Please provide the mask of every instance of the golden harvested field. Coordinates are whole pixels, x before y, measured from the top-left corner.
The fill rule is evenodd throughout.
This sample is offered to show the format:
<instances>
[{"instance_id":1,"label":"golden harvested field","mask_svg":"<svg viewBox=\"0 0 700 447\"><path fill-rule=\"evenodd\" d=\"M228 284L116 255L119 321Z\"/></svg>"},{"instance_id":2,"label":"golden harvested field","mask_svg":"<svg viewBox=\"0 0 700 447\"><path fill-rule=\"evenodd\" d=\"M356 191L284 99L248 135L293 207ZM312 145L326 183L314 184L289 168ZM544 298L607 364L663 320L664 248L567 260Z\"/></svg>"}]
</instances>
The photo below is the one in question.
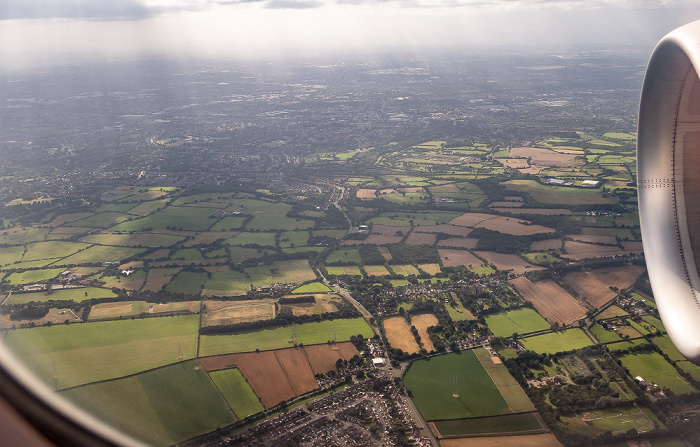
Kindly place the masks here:
<instances>
[{"instance_id":1,"label":"golden harvested field","mask_svg":"<svg viewBox=\"0 0 700 447\"><path fill-rule=\"evenodd\" d=\"M567 209L552 209L530 208L504 208L492 208L493 211L501 213L507 213L519 215L520 214L545 215L572 215L571 211Z\"/></svg>"},{"instance_id":2,"label":"golden harvested field","mask_svg":"<svg viewBox=\"0 0 700 447\"><path fill-rule=\"evenodd\" d=\"M77 315L80 315L80 311L74 313L69 309L50 308L49 313L43 318L35 320L10 320L10 314L0 314L0 328L7 329L14 327L19 327L23 324L33 323L37 326L41 326L50 321L53 324L63 323L67 320L70 322L79 322L83 320Z\"/></svg>"},{"instance_id":3,"label":"golden harvested field","mask_svg":"<svg viewBox=\"0 0 700 447\"><path fill-rule=\"evenodd\" d=\"M433 245L436 241L436 235L429 233L420 233L412 232L407 238L404 243L407 244L411 244L418 245L422 244L429 245Z\"/></svg>"},{"instance_id":4,"label":"golden harvested field","mask_svg":"<svg viewBox=\"0 0 700 447\"><path fill-rule=\"evenodd\" d=\"M592 244L617 245L617 240L614 236L598 235L587 235L571 234L566 236L574 241L587 243Z\"/></svg>"},{"instance_id":5,"label":"golden harvested field","mask_svg":"<svg viewBox=\"0 0 700 447\"><path fill-rule=\"evenodd\" d=\"M537 251L556 250L562 248L562 239L545 239L547 240L533 241L531 244L530 249L533 251Z\"/></svg>"},{"instance_id":6,"label":"golden harvested field","mask_svg":"<svg viewBox=\"0 0 700 447\"><path fill-rule=\"evenodd\" d=\"M90 314L90 319L96 319L102 317L117 315L122 314L128 314L132 312L133 307L133 303L131 301L127 302L103 303L94 305L91 309ZM142 301L144 309L146 307L146 303Z\"/></svg>"},{"instance_id":7,"label":"golden harvested field","mask_svg":"<svg viewBox=\"0 0 700 447\"><path fill-rule=\"evenodd\" d=\"M275 317L275 307L274 300L223 301L209 300L202 302L206 307L202 315L202 325L207 326L224 325L272 319Z\"/></svg>"},{"instance_id":8,"label":"golden harvested field","mask_svg":"<svg viewBox=\"0 0 700 447\"><path fill-rule=\"evenodd\" d=\"M351 342L343 342L332 345L325 344L315 345L308 345L303 347L314 374L324 374L335 369L336 361L341 358L345 360L349 360L354 356L360 354Z\"/></svg>"},{"instance_id":9,"label":"golden harvested field","mask_svg":"<svg viewBox=\"0 0 700 447\"><path fill-rule=\"evenodd\" d=\"M563 288L551 280L545 280L534 283L525 277L519 277L509 281L527 301L531 302L542 316L551 323L557 322L561 324L570 324L585 317L587 309L583 306Z\"/></svg>"},{"instance_id":10,"label":"golden harvested field","mask_svg":"<svg viewBox=\"0 0 700 447\"><path fill-rule=\"evenodd\" d=\"M312 294L316 299L316 303L304 303L285 305L283 306L290 308L294 316L318 314L337 311L337 307L335 303L339 303L343 300L341 297L335 294ZM286 297L294 297L292 294Z\"/></svg>"},{"instance_id":11,"label":"golden harvested field","mask_svg":"<svg viewBox=\"0 0 700 447\"><path fill-rule=\"evenodd\" d=\"M364 266L366 272L368 276L382 276L389 275L389 274L388 270L383 266L385 265L368 265Z\"/></svg>"},{"instance_id":12,"label":"golden harvested field","mask_svg":"<svg viewBox=\"0 0 700 447\"><path fill-rule=\"evenodd\" d=\"M522 169L530 167L528 160L524 158L498 158L498 162L502 163L505 166L514 169Z\"/></svg>"},{"instance_id":13,"label":"golden harvested field","mask_svg":"<svg viewBox=\"0 0 700 447\"><path fill-rule=\"evenodd\" d=\"M371 234L364 240L345 240L340 244L344 246L349 245L359 245L363 244L380 245L395 244L399 243L403 240L403 236L393 236L377 234Z\"/></svg>"},{"instance_id":14,"label":"golden harvested field","mask_svg":"<svg viewBox=\"0 0 700 447\"><path fill-rule=\"evenodd\" d=\"M510 153L511 157L518 158L516 157L530 158L530 164L537 166L547 166L566 167L570 168L584 164L584 161L575 159L578 154L566 154L543 148L521 147L511 148Z\"/></svg>"},{"instance_id":15,"label":"golden harvested field","mask_svg":"<svg viewBox=\"0 0 700 447\"><path fill-rule=\"evenodd\" d=\"M383 323L387 338L392 347L396 349L400 349L407 353L414 353L418 352L420 348L410 330L410 328L403 317L392 317L383 321Z\"/></svg>"},{"instance_id":16,"label":"golden harvested field","mask_svg":"<svg viewBox=\"0 0 700 447\"><path fill-rule=\"evenodd\" d=\"M473 230L462 226L458 226L446 224L438 224L440 225L421 226L415 227L414 232L429 233L444 233L453 236L463 237L467 237Z\"/></svg>"},{"instance_id":17,"label":"golden harvested field","mask_svg":"<svg viewBox=\"0 0 700 447\"><path fill-rule=\"evenodd\" d=\"M296 395L300 395L318 388L313 372L303 348L290 348L273 351L278 361L285 373Z\"/></svg>"},{"instance_id":18,"label":"golden harvested field","mask_svg":"<svg viewBox=\"0 0 700 447\"><path fill-rule=\"evenodd\" d=\"M441 247L438 251L444 267L451 267L463 265L467 267L471 266L476 267L480 266L484 263L471 253L465 250L453 249L442 249Z\"/></svg>"},{"instance_id":19,"label":"golden harvested field","mask_svg":"<svg viewBox=\"0 0 700 447\"><path fill-rule=\"evenodd\" d=\"M480 257L486 259L488 263L494 264L498 269L504 271L511 270L518 274L522 274L528 271L543 270L544 268L529 264L517 255L513 254L502 254L494 252L480 251L475 253Z\"/></svg>"},{"instance_id":20,"label":"golden harvested field","mask_svg":"<svg viewBox=\"0 0 700 447\"><path fill-rule=\"evenodd\" d=\"M450 221L450 224L476 228L481 227L494 231L516 235L529 235L541 233L550 233L556 231L551 228L534 224L526 220L482 213L467 213Z\"/></svg>"},{"instance_id":21,"label":"golden harvested field","mask_svg":"<svg viewBox=\"0 0 700 447\"><path fill-rule=\"evenodd\" d=\"M431 275L435 275L437 273L441 271L440 266L437 264L419 264L419 268L427 273Z\"/></svg>"},{"instance_id":22,"label":"golden harvested field","mask_svg":"<svg viewBox=\"0 0 700 447\"><path fill-rule=\"evenodd\" d=\"M373 199L377 197L376 195L376 191L373 189L358 189L357 194L356 192L356 197L362 199Z\"/></svg>"},{"instance_id":23,"label":"golden harvested field","mask_svg":"<svg viewBox=\"0 0 700 447\"><path fill-rule=\"evenodd\" d=\"M450 238L438 241L437 246L440 247L449 247L458 248L471 249L475 248L478 242L478 238Z\"/></svg>"},{"instance_id":24,"label":"golden harvested field","mask_svg":"<svg viewBox=\"0 0 700 447\"><path fill-rule=\"evenodd\" d=\"M603 268L584 272L573 272L564 276L563 280L571 286L577 294L594 307L599 307L606 303L618 294L610 289L610 285L622 289L630 287L641 274L646 270L644 266L632 266Z\"/></svg>"},{"instance_id":25,"label":"golden harvested field","mask_svg":"<svg viewBox=\"0 0 700 447\"><path fill-rule=\"evenodd\" d=\"M378 247L378 250L387 262L392 260L392 256L388 248L386 247Z\"/></svg>"},{"instance_id":26,"label":"golden harvested field","mask_svg":"<svg viewBox=\"0 0 700 447\"><path fill-rule=\"evenodd\" d=\"M422 343L424 348L429 352L434 351L435 348L428 335L427 328L438 324L437 318L432 314L423 314L412 317L411 322L412 325L415 326L421 338Z\"/></svg>"}]
</instances>

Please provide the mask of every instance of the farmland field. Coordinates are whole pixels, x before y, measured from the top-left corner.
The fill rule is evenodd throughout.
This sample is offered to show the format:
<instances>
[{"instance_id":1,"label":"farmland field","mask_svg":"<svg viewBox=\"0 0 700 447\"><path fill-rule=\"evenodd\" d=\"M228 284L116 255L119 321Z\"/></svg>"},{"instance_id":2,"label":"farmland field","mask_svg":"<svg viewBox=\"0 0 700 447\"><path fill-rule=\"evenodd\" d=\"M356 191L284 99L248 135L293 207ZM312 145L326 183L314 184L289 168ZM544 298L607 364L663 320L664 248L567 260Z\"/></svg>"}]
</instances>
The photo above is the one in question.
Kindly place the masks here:
<instances>
[{"instance_id":1,"label":"farmland field","mask_svg":"<svg viewBox=\"0 0 700 447\"><path fill-rule=\"evenodd\" d=\"M296 294L307 293L317 293L330 292L331 290L325 284L318 282L313 282L296 288L296 289L292 290L292 293L298 293Z\"/></svg>"},{"instance_id":2,"label":"farmland field","mask_svg":"<svg viewBox=\"0 0 700 447\"><path fill-rule=\"evenodd\" d=\"M178 361L178 351L188 360L195 357L199 315L100 322L20 329L9 331L5 340L8 347L34 371L41 380L54 387L53 372L54 364L58 377L58 388L62 389L86 383L124 376Z\"/></svg>"},{"instance_id":3,"label":"farmland field","mask_svg":"<svg viewBox=\"0 0 700 447\"><path fill-rule=\"evenodd\" d=\"M505 271L512 271L515 273L520 275L530 271L543 270L543 267L534 266L526 262L516 254L504 254L493 252L480 251L474 253L484 259L489 263L495 265L498 270Z\"/></svg>"},{"instance_id":4,"label":"farmland field","mask_svg":"<svg viewBox=\"0 0 700 447\"><path fill-rule=\"evenodd\" d=\"M554 229L532 223L527 220L504 217L491 214L477 213L467 213L456 218L449 222L451 225L455 225L476 228L485 228L494 231L516 235L529 235L541 233L551 233L555 231Z\"/></svg>"},{"instance_id":5,"label":"farmland field","mask_svg":"<svg viewBox=\"0 0 700 447\"><path fill-rule=\"evenodd\" d=\"M394 349L400 349L407 353L414 353L418 352L420 348L410 330L410 327L403 317L393 317L384 320L383 324L386 334L387 340Z\"/></svg>"},{"instance_id":6,"label":"farmland field","mask_svg":"<svg viewBox=\"0 0 700 447\"><path fill-rule=\"evenodd\" d=\"M226 370L213 371L209 373L210 377L225 399L233 411L236 417L240 420L250 415L255 414L264 410L264 408L257 396L245 379L239 369L235 368L225 369Z\"/></svg>"},{"instance_id":7,"label":"farmland field","mask_svg":"<svg viewBox=\"0 0 700 447\"><path fill-rule=\"evenodd\" d=\"M201 335L200 340L200 355L205 356L232 353L254 351L258 348L262 351L290 347L289 341L292 334L292 326L285 326L276 328L264 329L229 335ZM349 340L351 336L361 334L366 338L373 336L373 332L362 317L353 319L344 319L307 323L295 326L296 337L299 343L306 345L325 343L329 340L333 341L334 333L338 341L344 341Z\"/></svg>"},{"instance_id":8,"label":"farmland field","mask_svg":"<svg viewBox=\"0 0 700 447\"><path fill-rule=\"evenodd\" d=\"M479 437L448 439L441 439L439 444L443 447L561 447L561 444L552 433L544 433L542 434L536 434L512 436L499 436Z\"/></svg>"},{"instance_id":9,"label":"farmland field","mask_svg":"<svg viewBox=\"0 0 700 447\"><path fill-rule=\"evenodd\" d=\"M550 328L550 324L533 309L519 309L500 314L490 315L486 317L486 323L489 328L496 336L503 337L510 337L513 333L524 334L545 330Z\"/></svg>"},{"instance_id":10,"label":"farmland field","mask_svg":"<svg viewBox=\"0 0 700 447\"><path fill-rule=\"evenodd\" d=\"M472 266L477 267L483 264L481 260L466 250L452 249L444 249L442 248L437 250L445 267L462 266L470 267Z\"/></svg>"},{"instance_id":11,"label":"farmland field","mask_svg":"<svg viewBox=\"0 0 700 447\"><path fill-rule=\"evenodd\" d=\"M275 318L275 305L273 300L256 300L252 301L203 301L206 308L202 316L202 326L225 325L247 322L271 319Z\"/></svg>"},{"instance_id":12,"label":"farmland field","mask_svg":"<svg viewBox=\"0 0 700 447\"><path fill-rule=\"evenodd\" d=\"M525 414L506 415L468 419L442 420L431 422L440 434L440 436L446 436L500 434L510 433L514 434L522 432L531 433L536 433L544 431L542 425L534 415L533 413L523 413ZM486 440L490 439L490 437L481 437L472 439ZM521 436L511 436L516 439Z\"/></svg>"},{"instance_id":13,"label":"farmland field","mask_svg":"<svg viewBox=\"0 0 700 447\"><path fill-rule=\"evenodd\" d=\"M26 246L26 252L21 260L24 262L35 260L45 259L62 258L87 248L90 244L72 242L58 241L50 241L46 242L39 242L28 244Z\"/></svg>"},{"instance_id":14,"label":"farmland field","mask_svg":"<svg viewBox=\"0 0 700 447\"><path fill-rule=\"evenodd\" d=\"M27 303L31 301L42 302L51 300L60 301L72 300L76 302L80 302L88 299L97 298L112 298L117 296L115 293L108 289L92 287L86 287L84 288L71 288L51 291L51 293L45 292L37 292L12 294L5 302L6 305L15 304Z\"/></svg>"},{"instance_id":15,"label":"farmland field","mask_svg":"<svg viewBox=\"0 0 700 447\"><path fill-rule=\"evenodd\" d=\"M543 185L533 180L511 180L503 183L507 190L527 193L537 201L541 203L550 204L572 205L581 204L601 204L614 203L617 199L603 197L597 190L577 188L555 187L556 186Z\"/></svg>"},{"instance_id":16,"label":"farmland field","mask_svg":"<svg viewBox=\"0 0 700 447\"><path fill-rule=\"evenodd\" d=\"M560 352L570 351L588 346L593 343L580 328L568 329L563 331L535 336L534 337L524 338L520 340L525 348L540 353L547 353L552 354Z\"/></svg>"},{"instance_id":17,"label":"farmland field","mask_svg":"<svg viewBox=\"0 0 700 447\"><path fill-rule=\"evenodd\" d=\"M584 307L564 289L551 280L544 280L534 283L525 277L519 277L509 281L525 299L531 302L542 316L552 323L557 322L561 324L570 324L586 316L586 308Z\"/></svg>"},{"instance_id":18,"label":"farmland field","mask_svg":"<svg viewBox=\"0 0 700 447\"><path fill-rule=\"evenodd\" d=\"M429 352L436 350L428 335L427 328L437 325L438 321L434 314L422 314L421 315L417 315L411 318L411 323L417 330L424 348Z\"/></svg>"},{"instance_id":19,"label":"farmland field","mask_svg":"<svg viewBox=\"0 0 700 447\"><path fill-rule=\"evenodd\" d=\"M100 263L108 261L112 262L122 260L140 253L145 250L141 248L136 248L109 246L103 246L95 245L54 263L54 265L69 265L87 263Z\"/></svg>"},{"instance_id":20,"label":"farmland field","mask_svg":"<svg viewBox=\"0 0 700 447\"><path fill-rule=\"evenodd\" d=\"M29 270L22 272L12 273L5 278L11 285L23 284L27 284L52 279L65 270L63 269L42 269L40 270Z\"/></svg>"},{"instance_id":21,"label":"farmland field","mask_svg":"<svg viewBox=\"0 0 700 447\"><path fill-rule=\"evenodd\" d=\"M644 272L645 267L633 265L624 267L611 267L582 272L573 272L564 276L563 280L567 283L584 299L590 304L595 307L599 307L606 303L618 294L609 287L613 286L623 289L630 287L638 277Z\"/></svg>"},{"instance_id":22,"label":"farmland field","mask_svg":"<svg viewBox=\"0 0 700 447\"><path fill-rule=\"evenodd\" d=\"M499 390L509 406L510 412L515 413L535 411L535 407L521 387L502 363L494 363L492 356L485 348L478 348L473 351Z\"/></svg>"},{"instance_id":23,"label":"farmland field","mask_svg":"<svg viewBox=\"0 0 700 447\"><path fill-rule=\"evenodd\" d=\"M508 410L508 405L473 351L464 351L458 354L447 354L413 362L403 378L407 387L413 394L416 405L426 420L458 419L505 414ZM455 375L457 379L457 391L458 397L453 397L455 387L454 382Z\"/></svg>"}]
</instances>

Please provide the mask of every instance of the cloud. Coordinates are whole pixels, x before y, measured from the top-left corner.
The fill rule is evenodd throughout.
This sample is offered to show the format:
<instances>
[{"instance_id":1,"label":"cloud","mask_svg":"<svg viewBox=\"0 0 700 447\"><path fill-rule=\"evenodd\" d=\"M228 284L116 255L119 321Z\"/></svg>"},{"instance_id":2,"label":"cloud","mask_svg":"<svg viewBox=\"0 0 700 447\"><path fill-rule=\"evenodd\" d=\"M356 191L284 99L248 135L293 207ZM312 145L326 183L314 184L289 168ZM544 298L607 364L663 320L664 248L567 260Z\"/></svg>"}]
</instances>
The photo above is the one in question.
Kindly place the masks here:
<instances>
[{"instance_id":1,"label":"cloud","mask_svg":"<svg viewBox=\"0 0 700 447\"><path fill-rule=\"evenodd\" d=\"M151 17L158 11L154 8L148 7L138 0L121 0L115 1L103 0L0 0L0 20L61 18L70 19L89 19L106 20L141 19Z\"/></svg>"},{"instance_id":2,"label":"cloud","mask_svg":"<svg viewBox=\"0 0 700 447\"><path fill-rule=\"evenodd\" d=\"M317 1L295 0L272 0L266 3L266 7L272 9L305 9L318 8L324 6L324 3Z\"/></svg>"}]
</instances>

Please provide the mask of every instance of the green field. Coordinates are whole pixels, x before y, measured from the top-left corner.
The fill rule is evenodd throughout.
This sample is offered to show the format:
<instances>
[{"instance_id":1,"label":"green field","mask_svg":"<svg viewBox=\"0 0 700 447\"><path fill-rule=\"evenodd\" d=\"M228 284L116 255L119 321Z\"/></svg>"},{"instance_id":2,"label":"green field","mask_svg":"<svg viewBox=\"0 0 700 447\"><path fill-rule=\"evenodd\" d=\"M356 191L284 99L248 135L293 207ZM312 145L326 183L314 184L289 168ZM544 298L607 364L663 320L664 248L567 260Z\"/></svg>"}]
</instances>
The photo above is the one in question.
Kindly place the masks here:
<instances>
[{"instance_id":1,"label":"green field","mask_svg":"<svg viewBox=\"0 0 700 447\"><path fill-rule=\"evenodd\" d=\"M416 405L426 420L459 419L503 414L508 412L508 405L473 351L464 351L458 354L448 354L421 360L414 361L406 372L404 379L406 386L413 394ZM456 391L459 397L453 397L455 388L454 381L455 375L457 379Z\"/></svg>"},{"instance_id":2,"label":"green field","mask_svg":"<svg viewBox=\"0 0 700 447\"><path fill-rule=\"evenodd\" d=\"M592 342L581 329L568 329L563 331L526 338L520 340L525 348L540 353L547 353L551 354L579 349L592 344Z\"/></svg>"},{"instance_id":3,"label":"green field","mask_svg":"<svg viewBox=\"0 0 700 447\"><path fill-rule=\"evenodd\" d=\"M335 250L329 254L325 260L325 264L342 263L353 264L358 265L362 263L362 260L358 249L338 249L340 250Z\"/></svg>"},{"instance_id":4,"label":"green field","mask_svg":"<svg viewBox=\"0 0 700 447\"><path fill-rule=\"evenodd\" d=\"M140 216L145 216L165 207L167 201L165 198L160 200L155 200L142 203L132 207L132 204L124 204L129 207L128 209L128 214L134 214Z\"/></svg>"},{"instance_id":5,"label":"green field","mask_svg":"<svg viewBox=\"0 0 700 447\"><path fill-rule=\"evenodd\" d=\"M245 379L240 371L236 368L210 372L210 377L228 403L238 419L243 419L248 416L263 411L264 408L259 399Z\"/></svg>"},{"instance_id":6,"label":"green field","mask_svg":"<svg viewBox=\"0 0 700 447\"><path fill-rule=\"evenodd\" d=\"M466 309L464 307L460 302L456 302L456 307L453 307L449 304L444 305L453 321L471 320L475 319L473 315Z\"/></svg>"},{"instance_id":7,"label":"green field","mask_svg":"<svg viewBox=\"0 0 700 447\"><path fill-rule=\"evenodd\" d=\"M73 226L95 228L107 228L127 220L131 217L127 214L119 212L104 212L98 213L86 218L65 224L69 226Z\"/></svg>"},{"instance_id":8,"label":"green field","mask_svg":"<svg viewBox=\"0 0 700 447\"><path fill-rule=\"evenodd\" d=\"M525 413L523 414L506 415L491 417L485 417L469 419L443 420L434 422L437 429L444 436L474 435L478 434L495 433L509 433L525 431L531 432L539 430L543 430L541 425L533 413Z\"/></svg>"},{"instance_id":9,"label":"green field","mask_svg":"<svg viewBox=\"0 0 700 447\"><path fill-rule=\"evenodd\" d=\"M47 241L28 244L26 246L27 249L22 260L24 262L35 260L58 258L63 258L86 248L89 247L89 244L63 241Z\"/></svg>"},{"instance_id":10,"label":"green field","mask_svg":"<svg viewBox=\"0 0 700 447\"><path fill-rule=\"evenodd\" d=\"M192 295L199 295L208 277L206 273L197 272L181 271L170 281L166 287L167 290L174 293L182 293Z\"/></svg>"},{"instance_id":11,"label":"green field","mask_svg":"<svg viewBox=\"0 0 700 447\"><path fill-rule=\"evenodd\" d=\"M598 191L594 189L590 189L558 187L547 185L543 185L534 180L510 180L502 183L508 191L525 192L538 202L546 204L560 204L564 205L587 204L600 204L615 203L616 199L602 197Z\"/></svg>"},{"instance_id":12,"label":"green field","mask_svg":"<svg viewBox=\"0 0 700 447\"><path fill-rule=\"evenodd\" d=\"M217 220L209 217L218 212L220 209L199 207L183 207L169 206L143 218L120 223L109 230L114 231L120 231L124 232L135 231L144 231L148 229L163 229L170 228L179 230L202 231L207 229L217 222Z\"/></svg>"},{"instance_id":13,"label":"green field","mask_svg":"<svg viewBox=\"0 0 700 447\"><path fill-rule=\"evenodd\" d=\"M95 245L66 258L54 263L54 265L71 265L87 263L99 263L108 261L112 262L122 260L140 253L145 249L137 248L107 246Z\"/></svg>"},{"instance_id":14,"label":"green field","mask_svg":"<svg viewBox=\"0 0 700 447\"><path fill-rule=\"evenodd\" d=\"M535 411L535 408L527 395L505 366L501 363L494 363L490 354L485 348L477 348L474 352L500 392L506 401L511 412L516 413Z\"/></svg>"},{"instance_id":15,"label":"green field","mask_svg":"<svg viewBox=\"0 0 700 447\"><path fill-rule=\"evenodd\" d=\"M626 311L619 307L615 305L611 305L597 315L596 316L596 320L602 320L612 318L620 317L630 315Z\"/></svg>"},{"instance_id":16,"label":"green field","mask_svg":"<svg viewBox=\"0 0 700 447\"><path fill-rule=\"evenodd\" d=\"M10 247L3 247L0 251L0 265L7 265L12 264L21 260L24 252L24 246L12 246Z\"/></svg>"},{"instance_id":17,"label":"green field","mask_svg":"<svg viewBox=\"0 0 700 447\"><path fill-rule=\"evenodd\" d=\"M169 445L235 422L235 418L212 382L196 360L191 360L140 374L134 377L79 387L60 394L99 417L138 439L156 445Z\"/></svg>"},{"instance_id":18,"label":"green field","mask_svg":"<svg viewBox=\"0 0 700 447\"><path fill-rule=\"evenodd\" d=\"M88 299L97 298L112 298L118 296L108 289L93 287L86 287L84 288L76 288L57 290L50 292L33 292L29 293L13 294L4 302L8 305L15 304L23 304L31 301L42 302L53 300L60 301L72 300L76 302L81 302Z\"/></svg>"},{"instance_id":19,"label":"green field","mask_svg":"<svg viewBox=\"0 0 700 447\"><path fill-rule=\"evenodd\" d=\"M231 353L254 351L258 349L262 351L285 348L291 346L289 342L292 334L291 326L258 330L229 335L201 335L200 340L200 356L207 356ZM333 339L335 335L337 341L348 341L352 335L362 334L365 338L372 337L374 333L362 317L353 319L344 319L307 323L295 326L295 331L298 342L306 345L321 344Z\"/></svg>"},{"instance_id":20,"label":"green field","mask_svg":"<svg viewBox=\"0 0 700 447\"><path fill-rule=\"evenodd\" d=\"M9 275L5 278L11 285L26 284L48 280L57 276L65 269L43 269L41 270L28 270L23 272L13 273Z\"/></svg>"},{"instance_id":21,"label":"green field","mask_svg":"<svg viewBox=\"0 0 700 447\"><path fill-rule=\"evenodd\" d=\"M104 233L100 234L92 234L81 238L82 241L102 245L127 246L162 247L167 247L182 241L182 237L173 235L153 233L139 234L125 234Z\"/></svg>"},{"instance_id":22,"label":"green field","mask_svg":"<svg viewBox=\"0 0 700 447\"><path fill-rule=\"evenodd\" d=\"M148 312L148 304L144 301L133 301L131 302L125 302L119 303L120 306L116 308L112 308L113 303L103 303L94 305L91 310L88 320L108 319L123 316L132 316Z\"/></svg>"},{"instance_id":23,"label":"green field","mask_svg":"<svg viewBox=\"0 0 700 447\"><path fill-rule=\"evenodd\" d=\"M629 369L630 375L634 377L640 376L645 380L653 383L662 388L668 388L676 394L688 394L697 391L680 376L672 365L671 365L659 354L655 352L649 353L626 355L620 358L623 366Z\"/></svg>"},{"instance_id":24,"label":"green field","mask_svg":"<svg viewBox=\"0 0 700 447\"><path fill-rule=\"evenodd\" d=\"M195 357L199 318L198 314L176 317L167 317L75 324L12 330L8 332L5 340L8 347L36 373L39 378L53 388L55 384L53 378L54 364L58 379L58 390L86 383L115 378L178 361L178 350L182 352L184 359L190 359Z\"/></svg>"},{"instance_id":25,"label":"green field","mask_svg":"<svg viewBox=\"0 0 700 447\"><path fill-rule=\"evenodd\" d=\"M673 361L685 361L686 359L678 350L671 340L667 335L663 336L652 338L652 342L656 345Z\"/></svg>"},{"instance_id":26,"label":"green field","mask_svg":"<svg viewBox=\"0 0 700 447\"><path fill-rule=\"evenodd\" d=\"M596 338L599 342L604 344L606 343L617 342L623 339L614 331L610 329L605 329L601 326L595 323L589 330Z\"/></svg>"},{"instance_id":27,"label":"green field","mask_svg":"<svg viewBox=\"0 0 700 447\"><path fill-rule=\"evenodd\" d=\"M509 337L514 333L523 334L545 330L551 328L550 324L533 309L525 308L500 314L490 315L486 317L486 323L489 328L496 336L503 337Z\"/></svg>"},{"instance_id":28,"label":"green field","mask_svg":"<svg viewBox=\"0 0 700 447\"><path fill-rule=\"evenodd\" d=\"M284 215L264 215L262 216L256 216L246 224L246 228L250 231L261 230L259 231L278 230L294 230L309 229L314 226L314 221L300 218L291 218Z\"/></svg>"},{"instance_id":29,"label":"green field","mask_svg":"<svg viewBox=\"0 0 700 447\"><path fill-rule=\"evenodd\" d=\"M322 293L329 292L332 290L324 284L319 282L311 282L313 283L306 284L295 289L290 292L294 294L317 293Z\"/></svg>"},{"instance_id":30,"label":"green field","mask_svg":"<svg viewBox=\"0 0 700 447\"><path fill-rule=\"evenodd\" d=\"M275 235L274 233L269 233L241 232L241 233L225 241L226 244L243 246L248 245L257 245L263 247L267 246L274 247L276 246Z\"/></svg>"}]
</instances>

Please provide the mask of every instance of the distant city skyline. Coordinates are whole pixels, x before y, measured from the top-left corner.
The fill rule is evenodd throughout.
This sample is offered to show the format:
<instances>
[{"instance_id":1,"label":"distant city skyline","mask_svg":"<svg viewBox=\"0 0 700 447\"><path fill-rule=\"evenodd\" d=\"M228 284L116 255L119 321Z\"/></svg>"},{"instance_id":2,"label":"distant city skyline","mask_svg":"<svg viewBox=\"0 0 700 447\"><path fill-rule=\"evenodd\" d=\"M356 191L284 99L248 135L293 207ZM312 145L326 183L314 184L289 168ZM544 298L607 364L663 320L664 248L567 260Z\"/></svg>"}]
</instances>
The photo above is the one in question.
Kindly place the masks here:
<instances>
[{"instance_id":1,"label":"distant city skyline","mask_svg":"<svg viewBox=\"0 0 700 447\"><path fill-rule=\"evenodd\" d=\"M470 48L488 45L534 45L543 48L573 44L652 45L670 30L700 17L700 6L690 1L601 0L595 1L533 0L486 2L482 0L336 0L332 1L296 0L130 0L110 1L0 0L0 53L5 67L26 62L48 62L67 53L116 56L155 52L243 57L265 55L292 57L300 53L380 51L390 49Z\"/></svg>"}]
</instances>

